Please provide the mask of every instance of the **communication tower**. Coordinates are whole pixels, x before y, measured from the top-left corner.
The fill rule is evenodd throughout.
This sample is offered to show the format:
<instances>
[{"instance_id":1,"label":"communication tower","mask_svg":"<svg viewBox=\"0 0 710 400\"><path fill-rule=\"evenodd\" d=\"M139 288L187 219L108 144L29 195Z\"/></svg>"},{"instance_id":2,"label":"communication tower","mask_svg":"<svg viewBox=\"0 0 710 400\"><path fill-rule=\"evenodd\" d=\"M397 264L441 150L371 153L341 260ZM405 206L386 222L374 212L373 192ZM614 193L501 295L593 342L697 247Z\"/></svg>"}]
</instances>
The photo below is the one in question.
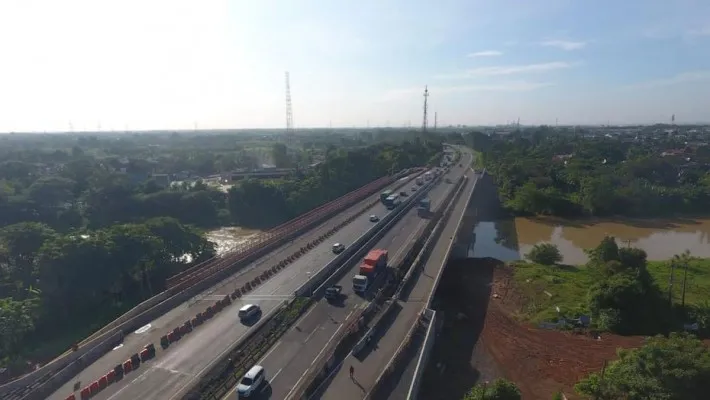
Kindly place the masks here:
<instances>
[{"instance_id":1,"label":"communication tower","mask_svg":"<svg viewBox=\"0 0 710 400\"><path fill-rule=\"evenodd\" d=\"M293 122L292 103L290 89L290 81L289 74L288 70L285 74L285 82L286 104L286 133L289 138L293 133Z\"/></svg>"},{"instance_id":2,"label":"communication tower","mask_svg":"<svg viewBox=\"0 0 710 400\"><path fill-rule=\"evenodd\" d=\"M438 118L438 112L435 112L434 127L435 132L437 130Z\"/></svg>"},{"instance_id":3,"label":"communication tower","mask_svg":"<svg viewBox=\"0 0 710 400\"><path fill-rule=\"evenodd\" d=\"M428 99L429 95L428 88L429 87L425 86L424 96L423 115L422 133L426 133L428 124Z\"/></svg>"}]
</instances>

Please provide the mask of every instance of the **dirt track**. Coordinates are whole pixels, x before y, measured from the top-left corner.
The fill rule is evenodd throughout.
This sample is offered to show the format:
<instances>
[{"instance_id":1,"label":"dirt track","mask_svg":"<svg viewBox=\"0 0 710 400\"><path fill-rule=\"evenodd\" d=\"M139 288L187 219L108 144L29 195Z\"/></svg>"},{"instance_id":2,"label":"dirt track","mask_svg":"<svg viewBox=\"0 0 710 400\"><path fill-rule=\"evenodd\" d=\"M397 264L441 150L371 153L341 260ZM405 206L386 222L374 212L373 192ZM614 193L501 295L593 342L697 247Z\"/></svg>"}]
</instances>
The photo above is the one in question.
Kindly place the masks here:
<instances>
[{"instance_id":1,"label":"dirt track","mask_svg":"<svg viewBox=\"0 0 710 400\"><path fill-rule=\"evenodd\" d=\"M437 295L440 300L439 307L445 314L444 327L436 342L434 350L420 394L420 398L460 399L468 388L477 382L505 377L515 382L523 393L523 399L540 400L551 399L555 392L562 391L570 399L577 398L572 387L578 380L590 372L600 370L605 360L616 359L616 349L620 347L638 347L644 338L603 335L599 341L586 335L540 329L517 321L511 316L524 300L519 297L510 285L510 270L494 259L470 259L453 264L448 267ZM444 394L440 382L442 367L452 382Z\"/></svg>"}]
</instances>

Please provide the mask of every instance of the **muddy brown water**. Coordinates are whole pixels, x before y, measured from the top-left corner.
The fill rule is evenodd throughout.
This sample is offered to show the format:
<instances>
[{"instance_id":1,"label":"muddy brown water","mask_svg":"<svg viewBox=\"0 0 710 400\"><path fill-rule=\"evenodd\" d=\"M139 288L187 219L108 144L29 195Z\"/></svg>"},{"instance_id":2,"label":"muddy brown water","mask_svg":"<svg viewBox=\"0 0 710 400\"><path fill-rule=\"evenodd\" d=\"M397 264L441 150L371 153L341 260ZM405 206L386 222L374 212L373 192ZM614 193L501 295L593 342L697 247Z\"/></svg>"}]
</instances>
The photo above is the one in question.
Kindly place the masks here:
<instances>
[{"instance_id":1,"label":"muddy brown water","mask_svg":"<svg viewBox=\"0 0 710 400\"><path fill-rule=\"evenodd\" d=\"M710 218L694 219L637 220L613 220L601 221L517 218L500 220L495 222L480 222L474 227L475 243L468 256L479 257L491 257L506 261L521 259L536 244L547 242L557 245L563 256L563 264L582 264L588 261L583 249L595 247L606 235L616 237L618 245L637 247L646 251L650 260L666 260L687 250L695 257L710 257Z\"/></svg>"}]
</instances>

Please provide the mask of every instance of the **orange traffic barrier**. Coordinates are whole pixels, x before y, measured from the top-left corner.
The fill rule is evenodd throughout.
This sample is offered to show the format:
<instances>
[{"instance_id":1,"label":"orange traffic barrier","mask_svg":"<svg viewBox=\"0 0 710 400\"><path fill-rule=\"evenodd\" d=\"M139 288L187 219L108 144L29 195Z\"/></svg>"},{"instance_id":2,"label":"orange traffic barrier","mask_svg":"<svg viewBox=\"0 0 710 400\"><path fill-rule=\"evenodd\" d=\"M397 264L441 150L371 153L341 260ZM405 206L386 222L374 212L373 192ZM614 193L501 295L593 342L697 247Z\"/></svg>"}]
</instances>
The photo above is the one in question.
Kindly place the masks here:
<instances>
[{"instance_id":1,"label":"orange traffic barrier","mask_svg":"<svg viewBox=\"0 0 710 400\"><path fill-rule=\"evenodd\" d=\"M107 384L110 384L114 382L115 380L116 374L114 370L110 370L105 376L107 381Z\"/></svg>"},{"instance_id":2,"label":"orange traffic barrier","mask_svg":"<svg viewBox=\"0 0 710 400\"><path fill-rule=\"evenodd\" d=\"M72 395L67 396L65 400L76 400L76 398L74 394L70 394Z\"/></svg>"},{"instance_id":3,"label":"orange traffic barrier","mask_svg":"<svg viewBox=\"0 0 710 400\"><path fill-rule=\"evenodd\" d=\"M89 387L85 387L81 390L80 395L82 400L86 400L89 399L91 395Z\"/></svg>"},{"instance_id":4,"label":"orange traffic barrier","mask_svg":"<svg viewBox=\"0 0 710 400\"><path fill-rule=\"evenodd\" d=\"M99 391L99 383L96 381L95 381L89 385L90 390L90 394L93 395L97 394Z\"/></svg>"},{"instance_id":5,"label":"orange traffic barrier","mask_svg":"<svg viewBox=\"0 0 710 400\"><path fill-rule=\"evenodd\" d=\"M123 363L123 367L124 373L128 373L132 371L132 362L129 358L129 360L127 360Z\"/></svg>"},{"instance_id":6,"label":"orange traffic barrier","mask_svg":"<svg viewBox=\"0 0 710 400\"><path fill-rule=\"evenodd\" d=\"M99 378L98 383L99 390L101 390L105 389L108 385L108 380L107 376L102 376L104 377Z\"/></svg>"},{"instance_id":7,"label":"orange traffic barrier","mask_svg":"<svg viewBox=\"0 0 710 400\"><path fill-rule=\"evenodd\" d=\"M141 350L140 354L139 354L142 361L144 362L149 359L149 353L148 349L144 349L142 350Z\"/></svg>"}]
</instances>

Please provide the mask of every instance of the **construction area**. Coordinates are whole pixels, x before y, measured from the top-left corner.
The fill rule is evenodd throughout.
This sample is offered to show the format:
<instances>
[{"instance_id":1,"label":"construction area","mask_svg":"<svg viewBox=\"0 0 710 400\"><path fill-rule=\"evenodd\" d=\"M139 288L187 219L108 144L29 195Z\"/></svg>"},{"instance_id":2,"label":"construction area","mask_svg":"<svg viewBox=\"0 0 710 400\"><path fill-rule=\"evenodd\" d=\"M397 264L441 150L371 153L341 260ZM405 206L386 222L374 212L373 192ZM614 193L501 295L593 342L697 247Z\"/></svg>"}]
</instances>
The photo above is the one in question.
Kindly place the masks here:
<instances>
[{"instance_id":1,"label":"construction area","mask_svg":"<svg viewBox=\"0 0 710 400\"><path fill-rule=\"evenodd\" d=\"M640 347L643 337L624 337L607 334L595 337L587 331L577 333L547 330L516 320L515 314L524 304L524 300L511 285L511 269L500 261L490 258L471 258L453 262L448 265L436 294L436 309L443 311L444 321L435 343L418 398L461 399L471 387L478 383L489 382L497 378L505 378L517 383L524 399L550 399L560 391L570 400L581 398L574 391L574 385L590 372L601 371L605 361L615 360L617 348ZM447 385L441 385L441 379L446 376Z\"/></svg>"}]
</instances>

